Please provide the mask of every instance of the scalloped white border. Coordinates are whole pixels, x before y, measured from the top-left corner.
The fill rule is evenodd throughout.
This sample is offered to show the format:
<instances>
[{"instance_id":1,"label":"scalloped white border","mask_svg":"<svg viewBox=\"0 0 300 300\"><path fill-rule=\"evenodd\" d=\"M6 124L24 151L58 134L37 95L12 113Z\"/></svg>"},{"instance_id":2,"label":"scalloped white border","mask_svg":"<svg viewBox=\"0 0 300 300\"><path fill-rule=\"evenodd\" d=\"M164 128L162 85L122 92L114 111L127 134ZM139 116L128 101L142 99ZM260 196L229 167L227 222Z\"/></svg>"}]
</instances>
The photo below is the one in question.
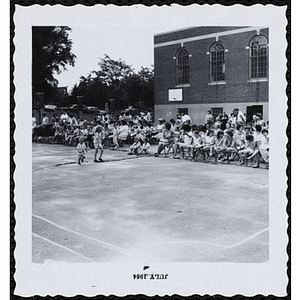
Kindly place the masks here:
<instances>
[{"instance_id":1,"label":"scalloped white border","mask_svg":"<svg viewBox=\"0 0 300 300\"><path fill-rule=\"evenodd\" d=\"M261 294L265 295L272 294L280 296L286 295L287 278L286 269L287 256L286 251L287 238L286 191L286 139L285 130L287 123L286 113L287 105L285 73L286 69L285 51L287 44L285 38L285 29L287 22L285 16L285 7L266 6L258 5L247 7L240 5L225 7L220 5L202 6L199 12L200 25L238 25L265 26L269 27L270 52L270 61L269 100L271 129L270 136L271 149L270 156L270 259L268 263L254 264L207 263L190 263L152 264L151 268L170 275L169 279L164 282L132 281L132 274L141 268L141 264L50 264L40 265L31 263L31 146L30 142L31 129L31 25L40 25L65 24L71 27L75 24L79 26L89 20L91 15L96 14L99 7L86 7L79 5L72 7L35 5L28 7L17 6L14 18L16 29L15 39L16 51L14 57L16 94L15 92L16 107L15 111L17 127L14 138L16 142L15 200L17 205L16 214L16 236L17 246L15 251L16 269L15 279L17 284L15 294L24 296L39 295L74 295L81 294L89 296L100 294L107 295L111 294L120 295L132 294L161 295L170 294L188 295L195 294L250 295ZM97 283L94 289L88 288L90 282Z\"/></svg>"}]
</instances>

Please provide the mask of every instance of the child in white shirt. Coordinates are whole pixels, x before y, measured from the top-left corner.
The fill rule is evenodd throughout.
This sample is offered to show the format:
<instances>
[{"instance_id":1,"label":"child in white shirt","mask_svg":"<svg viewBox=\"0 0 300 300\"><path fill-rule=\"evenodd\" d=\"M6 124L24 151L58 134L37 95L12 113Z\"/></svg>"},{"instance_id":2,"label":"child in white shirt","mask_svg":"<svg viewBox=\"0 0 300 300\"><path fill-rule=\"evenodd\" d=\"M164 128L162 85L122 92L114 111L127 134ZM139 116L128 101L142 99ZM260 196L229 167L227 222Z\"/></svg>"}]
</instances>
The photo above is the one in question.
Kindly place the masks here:
<instances>
[{"instance_id":1,"label":"child in white shirt","mask_svg":"<svg viewBox=\"0 0 300 300\"><path fill-rule=\"evenodd\" d=\"M191 126L187 124L185 124L182 126L183 132L183 142L176 142L174 146L174 157L172 158L181 158L177 155L178 149L182 149L186 148L187 150L186 156L187 155L188 157L190 149L191 144L192 146L193 140L193 135L191 131Z\"/></svg>"},{"instance_id":2,"label":"child in white shirt","mask_svg":"<svg viewBox=\"0 0 300 300\"><path fill-rule=\"evenodd\" d=\"M98 125L95 130L93 143L94 143L95 152L94 155L94 162L103 162L102 158L103 152L102 137L101 126ZM97 161L97 156L99 149L100 151L99 161L98 159Z\"/></svg>"},{"instance_id":3,"label":"child in white shirt","mask_svg":"<svg viewBox=\"0 0 300 300\"><path fill-rule=\"evenodd\" d=\"M145 142L142 143L141 146L139 154L144 154L149 155L150 153L150 151L151 147L149 142L147 138L145 141Z\"/></svg>"},{"instance_id":4,"label":"child in white shirt","mask_svg":"<svg viewBox=\"0 0 300 300\"><path fill-rule=\"evenodd\" d=\"M129 151L128 155L139 154L141 150L141 144L140 139L136 136L135 135L134 142L131 146L130 149L130 153Z\"/></svg>"},{"instance_id":5,"label":"child in white shirt","mask_svg":"<svg viewBox=\"0 0 300 300\"><path fill-rule=\"evenodd\" d=\"M79 138L79 144L78 142L76 149L77 147L78 155L78 164L81 165L79 164L83 163L84 159L85 159L85 155L84 155L86 152L86 146L84 142L84 138L82 137Z\"/></svg>"}]
</instances>

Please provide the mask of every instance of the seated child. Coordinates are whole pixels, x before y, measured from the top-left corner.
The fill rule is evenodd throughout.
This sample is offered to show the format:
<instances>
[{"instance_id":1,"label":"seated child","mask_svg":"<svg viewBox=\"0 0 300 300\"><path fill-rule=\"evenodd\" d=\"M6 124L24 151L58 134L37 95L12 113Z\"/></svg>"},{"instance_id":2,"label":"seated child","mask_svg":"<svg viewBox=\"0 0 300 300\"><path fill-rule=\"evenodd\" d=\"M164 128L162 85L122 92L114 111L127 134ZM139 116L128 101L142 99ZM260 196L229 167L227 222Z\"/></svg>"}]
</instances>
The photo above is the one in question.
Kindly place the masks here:
<instances>
[{"instance_id":1,"label":"seated child","mask_svg":"<svg viewBox=\"0 0 300 300\"><path fill-rule=\"evenodd\" d=\"M253 135L249 134L247 135L246 136L246 140L244 149L238 151L239 159L239 165L243 165L244 163L247 167L247 160L248 156L253 154L254 153L255 145L254 139Z\"/></svg>"},{"instance_id":2,"label":"seated child","mask_svg":"<svg viewBox=\"0 0 300 300\"><path fill-rule=\"evenodd\" d=\"M262 132L262 136L261 140L259 144L251 156L247 158L248 160L252 158L253 157L255 157L255 163L253 167L256 168L260 167L259 166L260 156L261 156L263 160L267 163L267 167L268 167L269 161L269 142L268 131L267 129L263 129Z\"/></svg>"},{"instance_id":3,"label":"seated child","mask_svg":"<svg viewBox=\"0 0 300 300\"><path fill-rule=\"evenodd\" d=\"M215 156L215 162L219 157L219 159L223 157L225 149L224 144L224 132L221 130L220 129L217 133L217 135L215 137L215 142L213 152Z\"/></svg>"},{"instance_id":4,"label":"seated child","mask_svg":"<svg viewBox=\"0 0 300 300\"><path fill-rule=\"evenodd\" d=\"M223 145L224 149L223 154L224 152L224 157L222 158L223 162L225 160L229 160L227 161L233 160L234 156L237 152L236 148L235 147L235 141L233 137L233 132L231 129L227 129L224 133L224 140Z\"/></svg>"},{"instance_id":5,"label":"seated child","mask_svg":"<svg viewBox=\"0 0 300 300\"><path fill-rule=\"evenodd\" d=\"M208 132L208 136L207 134L205 138L205 143L202 150L203 150L204 155L204 159L206 158L205 156L211 157L213 155L213 151L215 142L214 136L214 132L211 128Z\"/></svg>"},{"instance_id":6,"label":"seated child","mask_svg":"<svg viewBox=\"0 0 300 300\"><path fill-rule=\"evenodd\" d=\"M82 137L79 138L79 144L78 142L76 149L77 147L78 155L78 164L81 165L79 164L83 163L84 159L85 159L85 155L84 155L86 152L86 146L84 142L84 138Z\"/></svg>"},{"instance_id":7,"label":"seated child","mask_svg":"<svg viewBox=\"0 0 300 300\"><path fill-rule=\"evenodd\" d=\"M245 134L243 130L243 126L240 124L237 125L234 135L235 145L235 146L238 151L243 149L245 145Z\"/></svg>"},{"instance_id":8,"label":"seated child","mask_svg":"<svg viewBox=\"0 0 300 300\"><path fill-rule=\"evenodd\" d=\"M162 136L159 141L159 143L157 151L154 155L156 158L160 154L165 147L171 147L173 142L174 136L171 126L171 125L168 121L165 125L165 127L162 132Z\"/></svg>"},{"instance_id":9,"label":"seated child","mask_svg":"<svg viewBox=\"0 0 300 300\"><path fill-rule=\"evenodd\" d=\"M192 157L196 159L200 158L199 157L202 153L202 151L201 151L204 144L204 141L202 137L201 137L198 129L196 129L193 133L193 142L191 146L190 145L191 149Z\"/></svg>"},{"instance_id":10,"label":"seated child","mask_svg":"<svg viewBox=\"0 0 300 300\"><path fill-rule=\"evenodd\" d=\"M190 152L191 148L187 148L192 145L193 141L193 136L191 130L191 126L188 124L184 124L182 127L183 132L182 134L183 138L183 142L175 142L173 150L174 151L174 155L173 158L179 158L181 157L177 155L178 150L182 150L186 149L187 150L186 157L190 156L189 155L189 150Z\"/></svg>"},{"instance_id":11,"label":"seated child","mask_svg":"<svg viewBox=\"0 0 300 300\"><path fill-rule=\"evenodd\" d=\"M130 148L130 152L127 155L139 154L141 150L141 143L139 138L137 137L139 136L135 136L134 138L134 142L131 146Z\"/></svg>"},{"instance_id":12,"label":"seated child","mask_svg":"<svg viewBox=\"0 0 300 300\"><path fill-rule=\"evenodd\" d=\"M151 147L148 139L147 139L143 142L141 142L140 152L137 154L144 154L149 155L150 153L150 151Z\"/></svg>"}]
</instances>

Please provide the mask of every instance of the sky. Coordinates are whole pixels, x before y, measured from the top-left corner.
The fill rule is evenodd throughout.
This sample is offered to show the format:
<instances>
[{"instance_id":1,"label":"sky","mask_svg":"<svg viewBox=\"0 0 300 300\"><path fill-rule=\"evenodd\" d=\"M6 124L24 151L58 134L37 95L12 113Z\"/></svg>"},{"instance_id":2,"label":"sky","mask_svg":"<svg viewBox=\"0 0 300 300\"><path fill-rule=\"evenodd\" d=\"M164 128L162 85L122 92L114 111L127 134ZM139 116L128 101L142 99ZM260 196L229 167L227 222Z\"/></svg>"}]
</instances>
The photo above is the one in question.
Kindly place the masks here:
<instances>
[{"instance_id":1,"label":"sky","mask_svg":"<svg viewBox=\"0 0 300 300\"><path fill-rule=\"evenodd\" d=\"M175 5L161 7L153 6L149 7L143 6L132 6L128 7L106 6L93 7L93 10L85 9L86 14L81 13L77 14L75 8L73 18L66 18L66 25L73 29L69 36L73 43L72 51L77 57L75 63L75 67L68 66L68 70L55 77L59 80L59 86L68 86L69 91L74 85L79 83L80 76L87 76L91 71L99 69L98 63L100 58L107 54L113 59L117 60L120 58L133 67L137 73L142 66L149 67L154 64L153 51L153 39L155 34L196 26L212 25L241 25L240 23L232 21L220 21L221 18L212 19L207 16L206 12L210 7L207 5L204 6L194 5L184 7L179 5ZM215 11L218 12L218 7L214 7Z\"/></svg>"}]
</instances>

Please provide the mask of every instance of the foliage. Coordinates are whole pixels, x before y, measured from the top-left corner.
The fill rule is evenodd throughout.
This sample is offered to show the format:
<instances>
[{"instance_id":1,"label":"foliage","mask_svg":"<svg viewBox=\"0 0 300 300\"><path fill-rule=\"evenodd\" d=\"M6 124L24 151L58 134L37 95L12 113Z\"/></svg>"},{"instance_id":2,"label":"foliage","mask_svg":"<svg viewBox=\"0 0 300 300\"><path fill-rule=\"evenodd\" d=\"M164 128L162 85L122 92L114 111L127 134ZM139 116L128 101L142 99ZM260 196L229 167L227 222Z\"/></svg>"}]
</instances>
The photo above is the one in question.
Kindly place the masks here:
<instances>
[{"instance_id":1,"label":"foliage","mask_svg":"<svg viewBox=\"0 0 300 300\"><path fill-rule=\"evenodd\" d=\"M58 82L53 75L62 73L62 71L67 70L67 65L74 66L76 57L72 52L72 41L69 37L70 28L66 26L48 26L46 27L33 27L32 30L33 43L32 66L33 76L32 80L33 86L33 97L36 92L44 92L45 96L45 102L53 101L58 92L57 87Z\"/></svg>"},{"instance_id":2,"label":"foliage","mask_svg":"<svg viewBox=\"0 0 300 300\"><path fill-rule=\"evenodd\" d=\"M105 103L109 103L112 98L116 104L116 109L123 109L131 105L136 107L141 106L145 106L152 107L154 102L154 76L153 69L142 67L138 73L135 73L134 69L124 61L120 59L116 60L111 59L106 53L103 58L98 62L99 70L95 71L91 71L87 77L81 76L79 84L74 86L72 92L72 96L75 102L75 97L79 95L83 96L83 103L86 105L93 105L99 107L100 109L104 109Z\"/></svg>"}]
</instances>

